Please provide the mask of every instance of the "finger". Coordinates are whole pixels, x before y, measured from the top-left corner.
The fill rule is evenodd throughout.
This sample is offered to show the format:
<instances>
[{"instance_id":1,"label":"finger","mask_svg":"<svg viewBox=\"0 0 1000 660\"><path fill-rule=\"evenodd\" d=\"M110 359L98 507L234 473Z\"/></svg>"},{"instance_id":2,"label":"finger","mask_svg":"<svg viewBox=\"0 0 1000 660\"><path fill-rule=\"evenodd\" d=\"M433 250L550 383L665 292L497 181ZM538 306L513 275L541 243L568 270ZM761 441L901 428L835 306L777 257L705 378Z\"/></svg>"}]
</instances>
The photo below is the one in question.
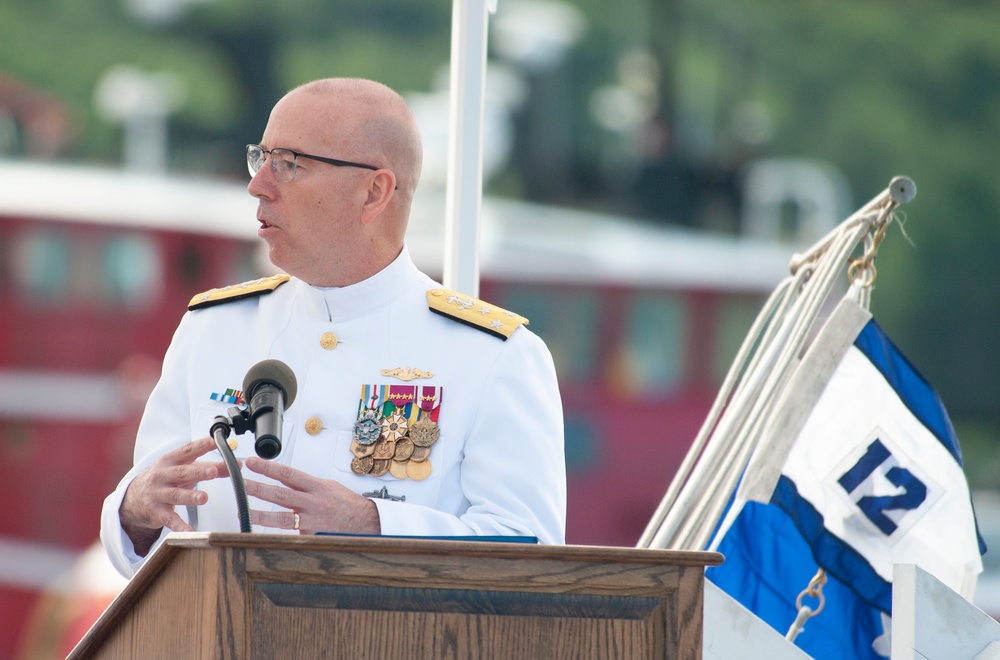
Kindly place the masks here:
<instances>
[{"instance_id":1,"label":"finger","mask_svg":"<svg viewBox=\"0 0 1000 660\"><path fill-rule=\"evenodd\" d=\"M190 464L198 458L216 449L216 445L211 438L206 437L189 442L174 450L165 454L159 459L162 463L175 465L186 464Z\"/></svg>"},{"instance_id":2,"label":"finger","mask_svg":"<svg viewBox=\"0 0 1000 660\"><path fill-rule=\"evenodd\" d=\"M301 491L308 491L313 489L318 481L315 477L286 465L251 456L246 459L246 467L252 471L266 476L276 480L290 488Z\"/></svg>"},{"instance_id":3,"label":"finger","mask_svg":"<svg viewBox=\"0 0 1000 660\"><path fill-rule=\"evenodd\" d=\"M264 527L287 529L295 529L295 512L291 511L285 511L269 512L253 509L250 512L252 524ZM299 528L301 531L301 516L300 514Z\"/></svg>"},{"instance_id":4,"label":"finger","mask_svg":"<svg viewBox=\"0 0 1000 660\"><path fill-rule=\"evenodd\" d=\"M229 477L230 475L228 467L225 461L212 462L204 461L205 462L200 461L193 464L199 466L214 466L216 469L216 474L214 478L218 478ZM236 459L237 468L242 470L243 463L241 459ZM205 477L209 479L213 477Z\"/></svg>"},{"instance_id":5,"label":"finger","mask_svg":"<svg viewBox=\"0 0 1000 660\"><path fill-rule=\"evenodd\" d=\"M196 531L190 524L185 521L171 509L168 513L168 515L163 516L162 522L162 526L176 532L191 532Z\"/></svg>"},{"instance_id":6,"label":"finger","mask_svg":"<svg viewBox=\"0 0 1000 660\"><path fill-rule=\"evenodd\" d=\"M153 475L158 484L173 486L192 486L201 481L211 480L219 477L221 472L228 476L224 464L221 469L217 463L194 463L189 465L184 465L162 468Z\"/></svg>"},{"instance_id":7,"label":"finger","mask_svg":"<svg viewBox=\"0 0 1000 660\"><path fill-rule=\"evenodd\" d=\"M245 480L247 494L272 503L291 509L301 505L301 502L297 501L295 491L280 486L267 484L252 480Z\"/></svg>"},{"instance_id":8,"label":"finger","mask_svg":"<svg viewBox=\"0 0 1000 660\"><path fill-rule=\"evenodd\" d=\"M174 531L193 531L193 528L178 515L175 510L175 505L199 505L207 502L207 493L181 488L154 488L149 489L141 496L148 504L140 505L138 509L133 505L126 507L129 497L124 501L120 513L123 525L151 529L167 527Z\"/></svg>"},{"instance_id":9,"label":"finger","mask_svg":"<svg viewBox=\"0 0 1000 660\"><path fill-rule=\"evenodd\" d=\"M159 504L164 504L174 506L178 505L185 506L200 506L206 504L208 500L208 494L204 491L191 489L180 487L164 487L158 489L154 494L155 501Z\"/></svg>"}]
</instances>

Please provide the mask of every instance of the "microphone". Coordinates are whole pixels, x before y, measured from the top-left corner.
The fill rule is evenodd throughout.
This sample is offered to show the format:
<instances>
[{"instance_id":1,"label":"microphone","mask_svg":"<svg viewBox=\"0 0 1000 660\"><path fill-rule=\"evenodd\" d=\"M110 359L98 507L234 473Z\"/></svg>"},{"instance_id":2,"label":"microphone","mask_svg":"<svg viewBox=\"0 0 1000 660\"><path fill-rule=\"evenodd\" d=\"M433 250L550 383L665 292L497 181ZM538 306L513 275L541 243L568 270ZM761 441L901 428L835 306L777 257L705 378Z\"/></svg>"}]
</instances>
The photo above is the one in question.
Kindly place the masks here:
<instances>
[{"instance_id":1,"label":"microphone","mask_svg":"<svg viewBox=\"0 0 1000 660\"><path fill-rule=\"evenodd\" d=\"M244 394L248 402L249 426L255 434L255 451L261 458L271 459L280 454L283 411L291 405L297 393L297 383L294 373L285 363L274 359L268 359L258 363L249 369L244 379L243 388Z\"/></svg>"}]
</instances>

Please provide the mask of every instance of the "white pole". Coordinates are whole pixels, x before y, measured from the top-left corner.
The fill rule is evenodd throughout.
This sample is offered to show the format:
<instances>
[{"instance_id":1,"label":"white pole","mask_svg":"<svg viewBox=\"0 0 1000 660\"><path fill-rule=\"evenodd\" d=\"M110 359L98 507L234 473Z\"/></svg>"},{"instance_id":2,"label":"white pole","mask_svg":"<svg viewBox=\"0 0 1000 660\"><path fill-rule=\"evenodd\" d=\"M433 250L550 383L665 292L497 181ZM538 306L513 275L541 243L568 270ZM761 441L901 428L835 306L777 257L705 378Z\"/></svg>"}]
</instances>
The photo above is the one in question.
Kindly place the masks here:
<instances>
[{"instance_id":1,"label":"white pole","mask_svg":"<svg viewBox=\"0 0 1000 660\"><path fill-rule=\"evenodd\" d=\"M482 150L488 13L486 0L454 0L450 65L450 112L445 230L445 254L443 268L443 285L475 297L479 296L479 230L483 179Z\"/></svg>"}]
</instances>

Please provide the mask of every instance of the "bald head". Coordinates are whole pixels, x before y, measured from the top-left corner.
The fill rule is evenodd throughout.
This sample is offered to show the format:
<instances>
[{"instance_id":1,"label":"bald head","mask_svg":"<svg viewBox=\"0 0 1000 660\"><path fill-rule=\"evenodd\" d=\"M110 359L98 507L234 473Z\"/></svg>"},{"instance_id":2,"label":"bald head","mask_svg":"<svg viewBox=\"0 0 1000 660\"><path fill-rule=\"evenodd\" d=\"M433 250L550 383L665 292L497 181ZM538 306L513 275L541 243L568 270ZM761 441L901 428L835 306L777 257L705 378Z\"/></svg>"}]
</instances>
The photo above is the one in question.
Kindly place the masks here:
<instances>
[{"instance_id":1,"label":"bald head","mask_svg":"<svg viewBox=\"0 0 1000 660\"><path fill-rule=\"evenodd\" d=\"M316 95L329 114L328 121L319 123L317 130L323 138L331 141L335 147L350 149L352 153L361 154L373 164L392 170L397 180L398 191L407 200L411 199L420 177L423 155L419 128L412 112L401 95L383 84L370 80L354 78L329 78L306 83L292 90L287 96L300 95Z\"/></svg>"},{"instance_id":2,"label":"bald head","mask_svg":"<svg viewBox=\"0 0 1000 660\"><path fill-rule=\"evenodd\" d=\"M315 156L297 159L291 182L275 175L273 155L270 166L259 169L252 178L247 190L258 199L259 235L268 243L270 261L290 274L316 286L347 286L372 276L393 261L402 250L413 197L421 170L422 150L416 119L400 95L382 84L361 79L333 78L311 82L291 90L274 106L260 143L266 149L286 149ZM364 164L351 167L332 166L325 158Z\"/></svg>"}]
</instances>

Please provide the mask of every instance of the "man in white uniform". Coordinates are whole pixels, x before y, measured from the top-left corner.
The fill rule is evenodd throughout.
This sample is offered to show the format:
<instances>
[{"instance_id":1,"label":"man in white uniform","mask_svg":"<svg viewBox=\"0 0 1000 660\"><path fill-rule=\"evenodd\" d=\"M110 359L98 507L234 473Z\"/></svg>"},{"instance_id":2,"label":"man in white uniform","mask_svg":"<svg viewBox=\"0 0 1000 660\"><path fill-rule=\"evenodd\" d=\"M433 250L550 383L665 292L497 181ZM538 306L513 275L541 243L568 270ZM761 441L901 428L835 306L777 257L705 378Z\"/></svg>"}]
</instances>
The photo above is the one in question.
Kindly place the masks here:
<instances>
[{"instance_id":1,"label":"man in white uniform","mask_svg":"<svg viewBox=\"0 0 1000 660\"><path fill-rule=\"evenodd\" d=\"M281 452L270 462L254 455L252 435L230 437L243 466L254 531L298 533L333 532L397 535L474 535L535 536L544 544L565 542L565 474L561 404L550 352L517 315L441 287L416 269L405 247L404 235L423 154L416 122L401 96L377 82L354 79L327 79L297 87L275 105L260 144L248 146L249 192L259 200L257 219L272 262L286 274L196 295L165 356L161 379L149 399L137 436L133 467L104 503L101 538L114 564L125 576L131 576L169 531L240 531L236 501L226 467L208 433L214 418L240 403L242 382L249 368L268 357L286 363L297 377L297 396L284 414Z\"/></svg>"}]
</instances>

